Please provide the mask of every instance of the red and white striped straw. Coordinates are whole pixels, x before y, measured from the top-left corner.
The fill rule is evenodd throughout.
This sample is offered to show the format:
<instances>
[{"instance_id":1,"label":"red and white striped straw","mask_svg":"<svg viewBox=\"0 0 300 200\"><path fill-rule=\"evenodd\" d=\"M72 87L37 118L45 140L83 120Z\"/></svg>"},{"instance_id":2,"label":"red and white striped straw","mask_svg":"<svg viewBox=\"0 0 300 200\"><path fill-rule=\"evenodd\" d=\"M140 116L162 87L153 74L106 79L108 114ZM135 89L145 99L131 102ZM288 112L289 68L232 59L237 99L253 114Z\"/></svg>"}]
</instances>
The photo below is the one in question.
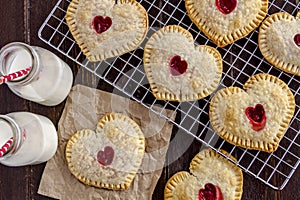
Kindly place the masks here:
<instances>
[{"instance_id":1,"label":"red and white striped straw","mask_svg":"<svg viewBox=\"0 0 300 200\"><path fill-rule=\"evenodd\" d=\"M2 157L10 148L13 142L13 137L12 137L1 147L0 152L0 157Z\"/></svg>"},{"instance_id":2,"label":"red and white striped straw","mask_svg":"<svg viewBox=\"0 0 300 200\"><path fill-rule=\"evenodd\" d=\"M4 83L8 82L17 78L20 77L27 75L30 72L31 68L32 67L29 67L23 70L18 71L4 76L0 77L0 85Z\"/></svg>"}]
</instances>

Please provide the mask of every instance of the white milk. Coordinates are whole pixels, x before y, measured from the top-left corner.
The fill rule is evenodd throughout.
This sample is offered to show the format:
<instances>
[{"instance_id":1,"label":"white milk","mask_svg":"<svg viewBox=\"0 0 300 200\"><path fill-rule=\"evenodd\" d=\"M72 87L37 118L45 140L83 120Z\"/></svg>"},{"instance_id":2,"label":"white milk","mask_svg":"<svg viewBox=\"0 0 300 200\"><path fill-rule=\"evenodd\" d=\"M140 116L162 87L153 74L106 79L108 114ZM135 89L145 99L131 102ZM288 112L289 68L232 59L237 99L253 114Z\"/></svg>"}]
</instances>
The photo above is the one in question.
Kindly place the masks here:
<instances>
[{"instance_id":1,"label":"white milk","mask_svg":"<svg viewBox=\"0 0 300 200\"><path fill-rule=\"evenodd\" d=\"M6 115L15 121L19 128L21 135L21 143L19 147L16 152L6 156L0 158L0 163L9 166L20 166L38 164L44 162L48 160L55 154L57 147L58 143L58 139L56 130L52 122L47 118L43 116L27 112L14 112ZM0 142L4 143L7 138L2 140L2 134L11 131L12 129L4 123L0 123L0 127L1 133L0 138Z\"/></svg>"},{"instance_id":2,"label":"white milk","mask_svg":"<svg viewBox=\"0 0 300 200\"><path fill-rule=\"evenodd\" d=\"M59 104L66 98L70 91L73 80L73 75L71 70L67 64L51 52L39 47L31 47L22 43L12 43L2 48L0 56L1 73L5 75L24 69L28 67L32 67L30 73L25 77L19 78L7 83L8 87L16 94L21 97L44 105L51 106Z\"/></svg>"},{"instance_id":3,"label":"white milk","mask_svg":"<svg viewBox=\"0 0 300 200\"><path fill-rule=\"evenodd\" d=\"M0 120L0 130L5 130L5 132L1 132L0 141L0 148L4 145L5 145L8 140L13 136L13 131L10 125L5 121L1 119Z\"/></svg>"}]
</instances>

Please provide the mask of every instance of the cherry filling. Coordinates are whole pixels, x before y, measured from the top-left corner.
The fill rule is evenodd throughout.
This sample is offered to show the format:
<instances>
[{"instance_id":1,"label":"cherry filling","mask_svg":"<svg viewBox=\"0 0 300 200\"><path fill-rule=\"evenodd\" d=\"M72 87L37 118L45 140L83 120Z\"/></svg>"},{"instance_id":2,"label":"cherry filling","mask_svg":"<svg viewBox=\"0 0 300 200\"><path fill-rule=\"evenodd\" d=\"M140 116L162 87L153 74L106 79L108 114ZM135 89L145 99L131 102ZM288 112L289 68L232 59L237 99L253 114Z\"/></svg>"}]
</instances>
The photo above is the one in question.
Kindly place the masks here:
<instances>
[{"instance_id":1,"label":"cherry filling","mask_svg":"<svg viewBox=\"0 0 300 200\"><path fill-rule=\"evenodd\" d=\"M112 23L112 19L110 17L96 16L95 16L92 22L92 26L96 32L96 33L100 34L106 31L111 27Z\"/></svg>"},{"instance_id":2,"label":"cherry filling","mask_svg":"<svg viewBox=\"0 0 300 200\"><path fill-rule=\"evenodd\" d=\"M258 131L262 130L265 126L266 122L266 114L263 105L259 104L258 104L254 107L250 107L246 108L245 113L247 117L250 121L253 130Z\"/></svg>"},{"instance_id":3,"label":"cherry filling","mask_svg":"<svg viewBox=\"0 0 300 200\"><path fill-rule=\"evenodd\" d=\"M300 34L296 34L298 35L295 35L294 40L295 44L299 47L300 47Z\"/></svg>"},{"instance_id":4,"label":"cherry filling","mask_svg":"<svg viewBox=\"0 0 300 200\"><path fill-rule=\"evenodd\" d=\"M214 185L210 183L206 183L208 184L205 184L204 188L201 188L198 193L198 199L201 200L223 200L223 196L220 188L219 187Z\"/></svg>"},{"instance_id":5,"label":"cherry filling","mask_svg":"<svg viewBox=\"0 0 300 200\"><path fill-rule=\"evenodd\" d=\"M237 3L237 0L216 0L216 5L219 11L226 15L227 14L231 13L236 7Z\"/></svg>"},{"instance_id":6,"label":"cherry filling","mask_svg":"<svg viewBox=\"0 0 300 200\"><path fill-rule=\"evenodd\" d=\"M169 65L170 69L170 73L174 76L178 76L183 74L186 73L188 65L188 63L184 60L182 60L180 56L176 55L177 56L173 56L170 61Z\"/></svg>"},{"instance_id":7,"label":"cherry filling","mask_svg":"<svg viewBox=\"0 0 300 200\"><path fill-rule=\"evenodd\" d=\"M112 147L108 146L106 146L103 151L100 150L97 155L97 157L98 163L104 165L102 166L107 166L111 164L113 160L114 156L114 151Z\"/></svg>"}]
</instances>

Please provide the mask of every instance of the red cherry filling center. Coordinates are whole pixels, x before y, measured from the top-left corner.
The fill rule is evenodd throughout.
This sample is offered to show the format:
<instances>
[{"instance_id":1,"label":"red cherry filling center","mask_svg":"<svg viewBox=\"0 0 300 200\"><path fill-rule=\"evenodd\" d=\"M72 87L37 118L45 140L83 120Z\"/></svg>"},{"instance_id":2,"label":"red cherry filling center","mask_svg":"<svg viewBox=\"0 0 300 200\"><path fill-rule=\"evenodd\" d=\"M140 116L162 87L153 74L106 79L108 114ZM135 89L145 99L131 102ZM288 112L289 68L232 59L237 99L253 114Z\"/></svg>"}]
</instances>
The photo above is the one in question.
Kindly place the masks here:
<instances>
[{"instance_id":1,"label":"red cherry filling center","mask_svg":"<svg viewBox=\"0 0 300 200\"><path fill-rule=\"evenodd\" d=\"M219 187L214 185L215 184L208 183L206 184L205 184L204 188L201 188L198 193L198 199L201 200L223 200L223 196L220 188Z\"/></svg>"},{"instance_id":2,"label":"red cherry filling center","mask_svg":"<svg viewBox=\"0 0 300 200\"><path fill-rule=\"evenodd\" d=\"M298 35L295 35L294 40L295 44L299 47L300 47L300 34L296 34Z\"/></svg>"},{"instance_id":3,"label":"red cherry filling center","mask_svg":"<svg viewBox=\"0 0 300 200\"><path fill-rule=\"evenodd\" d=\"M174 76L178 76L183 74L187 71L188 63L184 60L182 60L180 56L176 55L177 56L173 56L170 61L169 65L170 69L170 73Z\"/></svg>"},{"instance_id":4,"label":"red cherry filling center","mask_svg":"<svg viewBox=\"0 0 300 200\"><path fill-rule=\"evenodd\" d=\"M245 113L247 117L250 121L253 130L258 131L262 130L265 126L266 122L266 114L263 105L259 104L258 104L254 107L250 107L246 108Z\"/></svg>"},{"instance_id":5,"label":"red cherry filling center","mask_svg":"<svg viewBox=\"0 0 300 200\"><path fill-rule=\"evenodd\" d=\"M216 5L219 11L226 15L227 14L231 13L236 7L237 5L237 0L216 0Z\"/></svg>"},{"instance_id":6,"label":"red cherry filling center","mask_svg":"<svg viewBox=\"0 0 300 200\"><path fill-rule=\"evenodd\" d=\"M107 166L111 164L113 160L114 156L114 151L112 147L108 146L106 146L103 151L100 150L97 155L97 157L98 163L104 165L102 166Z\"/></svg>"},{"instance_id":7,"label":"red cherry filling center","mask_svg":"<svg viewBox=\"0 0 300 200\"><path fill-rule=\"evenodd\" d=\"M110 17L96 16L95 16L92 22L92 26L96 32L96 33L100 34L106 31L111 27L112 23L112 19Z\"/></svg>"}]
</instances>

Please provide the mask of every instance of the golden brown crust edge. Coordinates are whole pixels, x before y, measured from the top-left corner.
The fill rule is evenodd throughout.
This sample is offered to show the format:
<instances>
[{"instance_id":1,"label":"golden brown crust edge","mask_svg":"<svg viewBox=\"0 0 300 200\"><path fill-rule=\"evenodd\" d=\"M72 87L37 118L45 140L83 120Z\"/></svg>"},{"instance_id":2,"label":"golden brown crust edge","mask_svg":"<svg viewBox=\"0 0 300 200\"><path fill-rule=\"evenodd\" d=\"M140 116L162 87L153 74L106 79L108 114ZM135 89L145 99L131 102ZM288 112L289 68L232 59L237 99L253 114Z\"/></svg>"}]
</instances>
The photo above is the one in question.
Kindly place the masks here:
<instances>
[{"instance_id":1,"label":"golden brown crust edge","mask_svg":"<svg viewBox=\"0 0 300 200\"><path fill-rule=\"evenodd\" d=\"M127 116L120 113L109 113L105 115L104 115L97 125L97 129L102 129L105 124L106 123L110 121L114 120L117 118L121 119L128 122L129 123L135 128L135 130L138 134L139 139L139 143L136 145L139 145L138 153L140 154L144 154L145 150L145 139L144 135L139 126L137 123ZM123 184L118 184L114 185L112 184L108 184L113 186L112 190L125 190L129 188L138 170L141 165L143 159L141 159L140 162L136 162L135 164L132 163L134 167L133 171L129 173L127 177L126 178L126 182Z\"/></svg>"},{"instance_id":2,"label":"golden brown crust edge","mask_svg":"<svg viewBox=\"0 0 300 200\"><path fill-rule=\"evenodd\" d=\"M79 1L81 0L72 0L68 6L65 18L67 24L73 37L83 53L87 58L89 60L93 62L96 61L90 56L90 52L87 49L87 48L86 44L82 41L80 33L78 30L75 19L75 13L78 7Z\"/></svg>"},{"instance_id":3,"label":"golden brown crust edge","mask_svg":"<svg viewBox=\"0 0 300 200\"><path fill-rule=\"evenodd\" d=\"M160 93L155 82L154 82L152 77L153 77L150 65L150 61L151 49L147 47L147 43L144 50L143 60L144 64L144 68L150 84L150 87L155 98L159 100L167 100L167 99L171 101L180 101L180 97L179 97L172 93ZM153 34L149 40L159 38L164 34L167 33L171 33L173 32L180 33L186 36L189 40L193 41L193 37L190 32L183 28L177 25L168 25L157 31Z\"/></svg>"},{"instance_id":4,"label":"golden brown crust edge","mask_svg":"<svg viewBox=\"0 0 300 200\"><path fill-rule=\"evenodd\" d=\"M155 82L154 82L152 77L153 77L150 65L150 62L151 48L147 48L147 44L144 51L144 65L145 71L149 81L152 92L156 99L161 100L165 100L181 102L192 101L198 100L210 95L217 87L219 84L222 76L223 68L222 56L221 55L215 48L205 45L201 45L194 47L197 49L204 48L209 54L213 55L216 64L218 69L218 75L220 75L216 79L214 83L211 87L206 89L201 93L194 95L189 96L185 98L181 98L172 93L162 93L158 90ZM165 33L174 32L176 32L184 35L185 36L190 40L192 45L194 45L194 39L191 33L187 30L177 25L169 25L164 27L160 30L153 34L153 37L159 37Z\"/></svg>"},{"instance_id":5,"label":"golden brown crust edge","mask_svg":"<svg viewBox=\"0 0 300 200\"><path fill-rule=\"evenodd\" d=\"M215 34L213 35L210 34L211 30L211 28L206 26L205 25L204 21L202 21L198 18L197 17L199 13L195 12L193 0L186 0L185 2L185 6L188 14L192 22L211 40L219 47L224 47L242 38L247 36L250 33L257 28L266 16L268 12L268 0L262 0L263 5L260 10L256 17L253 21L249 22L248 26L244 27L241 31L240 29L236 31L231 34L227 35L224 36Z\"/></svg>"},{"instance_id":6,"label":"golden brown crust edge","mask_svg":"<svg viewBox=\"0 0 300 200\"><path fill-rule=\"evenodd\" d=\"M236 145L232 140L233 135L225 130L223 129L223 125L220 124L218 116L213 114L218 113L218 108L215 106L216 102L222 101L225 96L241 92L242 89L241 89L237 87L232 87L232 86L220 90L212 97L209 108L209 114L210 122L213 128L220 137L225 140L234 145Z\"/></svg>"},{"instance_id":7,"label":"golden brown crust edge","mask_svg":"<svg viewBox=\"0 0 300 200\"><path fill-rule=\"evenodd\" d=\"M104 115L100 121L99 121L97 125L97 129L102 129L105 124L106 123L115 119L118 118L128 122L129 123L134 127L136 132L138 133L139 139L139 144L138 142L139 148L139 153L144 153L145 149L145 139L144 135L139 126L137 123L127 116L120 113L109 113L105 115ZM140 163L138 167L139 167L141 163Z\"/></svg>"},{"instance_id":8,"label":"golden brown crust edge","mask_svg":"<svg viewBox=\"0 0 300 200\"><path fill-rule=\"evenodd\" d=\"M266 18L260 27L259 31L258 40L258 45L261 52L265 59L271 64L279 69L284 71L288 73L294 74L298 76L300 76L300 69L299 71L300 66L291 63L287 63L283 61L275 55L272 54L270 49L267 47L267 43L266 39L267 35L266 36L266 31L269 27L269 25L277 21L284 19L294 21L295 19L293 16L288 13L284 12L281 12L270 15L268 18ZM300 10L297 15L297 19L298 18L300 17Z\"/></svg>"},{"instance_id":9,"label":"golden brown crust edge","mask_svg":"<svg viewBox=\"0 0 300 200\"><path fill-rule=\"evenodd\" d=\"M209 88L203 91L204 92L199 94L197 99L201 99L206 97L210 95L216 90L220 83L222 77L223 67L223 62L222 57L219 51L214 48L210 46L205 45L202 45L197 47L197 48L201 48L202 47L207 50L210 54L212 54L215 60L216 66L217 64L218 72L218 76L215 80L214 85L211 86L211 88ZM194 98L193 100L195 100Z\"/></svg>"},{"instance_id":10,"label":"golden brown crust edge","mask_svg":"<svg viewBox=\"0 0 300 200\"><path fill-rule=\"evenodd\" d=\"M175 174L167 181L164 192L164 199L174 199L174 197L173 192L176 187L178 183L180 183L186 179L193 175L185 171L182 171ZM190 164L190 172L192 173L193 169L195 165L199 165L201 162L201 160L209 158L216 159L220 159L225 162L231 162L229 161L228 161L223 157L215 151L211 149L205 149L198 153L192 160ZM243 174L241 169L232 163L231 163L234 170L238 179L237 185L238 185L235 198L232 200L240 200L242 196L243 188ZM229 154L225 151L221 150L219 151L225 155L230 157L230 159L236 162L236 160L233 156L229 156Z\"/></svg>"},{"instance_id":11,"label":"golden brown crust edge","mask_svg":"<svg viewBox=\"0 0 300 200\"><path fill-rule=\"evenodd\" d=\"M173 175L167 182L165 186L164 193L164 198L165 200L169 199L173 199L174 198L173 193L174 189L176 188L177 184L188 178L190 175L189 173L185 171L181 171Z\"/></svg>"},{"instance_id":12,"label":"golden brown crust edge","mask_svg":"<svg viewBox=\"0 0 300 200\"><path fill-rule=\"evenodd\" d=\"M295 109L296 107L295 99L293 94L286 83L280 79L276 77L269 74L258 74L249 78L244 85L245 90L246 89L251 88L252 85L258 81L263 80L267 80L278 85L287 93L288 99L288 111L289 111L285 117L286 118L282 120L281 128L282 126L281 132L276 135L279 136L282 138L282 137L284 134L289 125L290 120L293 118ZM277 145L278 147L278 143L279 143L278 141Z\"/></svg>"},{"instance_id":13,"label":"golden brown crust edge","mask_svg":"<svg viewBox=\"0 0 300 200\"><path fill-rule=\"evenodd\" d=\"M214 150L210 149L206 149L204 150L203 150L195 156L192 160L190 164L190 168L191 174L193 170L194 171L195 166L200 164L201 162L201 160L209 158L214 159L219 159L223 161L221 162L228 163L230 162L230 164L234 170L236 178L237 176L237 186L238 186L235 191L235 198L232 200L239 200L242 198L243 188L243 173L241 169L239 167L227 160L221 155ZM226 151L221 149L220 152L231 159L232 161L237 162L236 158L235 158L227 152Z\"/></svg>"},{"instance_id":14,"label":"golden brown crust edge","mask_svg":"<svg viewBox=\"0 0 300 200\"><path fill-rule=\"evenodd\" d=\"M276 138L274 138L273 143L268 145L263 145L266 148L263 149L259 148L257 149L256 147L253 149L266 151L268 152L272 152L276 151L282 138L285 133L294 114L295 108L296 107L294 95L293 94L285 82L276 77L269 74L256 74L248 79L244 85L244 88L247 89L252 87L252 85L258 81L263 80L267 80L278 85L285 91L288 96L288 106L287 111L288 109L287 115L285 115L285 117L281 122L279 131L276 135ZM263 144L261 144L258 146L262 145Z\"/></svg>"},{"instance_id":15,"label":"golden brown crust edge","mask_svg":"<svg viewBox=\"0 0 300 200\"><path fill-rule=\"evenodd\" d=\"M112 57L121 56L115 51L111 52L108 56L101 57L98 55L92 55L89 50L87 46L82 40L82 38L78 30L74 17L76 9L77 11L78 5L80 0L72 0L67 9L66 16L65 15L66 22L69 28L71 33L82 52L87 58L89 61L93 62L102 61L108 58ZM134 0L120 0L120 3L130 3L135 6L139 9L141 13L144 13L144 17L145 21L144 24L145 32L142 39L136 45L131 48L127 49L127 52L133 51L135 49L143 42L147 34L149 26L149 21L147 12L143 6Z\"/></svg>"},{"instance_id":16,"label":"golden brown crust edge","mask_svg":"<svg viewBox=\"0 0 300 200\"><path fill-rule=\"evenodd\" d=\"M65 154L67 162L67 166L72 175L78 179L80 181L86 185L101 188L103 188L115 190L125 190L129 188L131 184L132 183L127 181L127 182L123 184L107 184L99 182L94 182L86 178L76 171L74 166L70 159L71 157L71 152L72 144L75 143L79 136L79 131L78 131L71 137L67 143ZM87 130L82 130L85 131L87 135L88 134L91 132L95 133L93 131L86 129Z\"/></svg>"},{"instance_id":17,"label":"golden brown crust edge","mask_svg":"<svg viewBox=\"0 0 300 200\"><path fill-rule=\"evenodd\" d=\"M80 136L80 134L97 134L93 131L88 129L84 129L80 131L77 131L68 141L65 150L65 155L67 162L67 166L72 174L80 181L85 184L91 186L115 190L126 190L130 187L133 180L136 175L136 173L142 162L142 158L140 162L141 163L137 163L133 166L137 169L128 174L125 183L115 184L110 184L92 181L86 178L76 171L70 159L71 157L71 151L73 143L77 141ZM126 120L132 124L137 130L139 134L139 145L140 145L139 149L139 153L144 153L145 149L145 140L143 132L142 132L137 124L132 120L127 120L127 116L123 115L119 113L108 113L100 120L97 126L97 128L102 128L104 124L105 123L115 119L116 118L122 118Z\"/></svg>"},{"instance_id":18,"label":"golden brown crust edge","mask_svg":"<svg viewBox=\"0 0 300 200\"><path fill-rule=\"evenodd\" d=\"M265 151L270 153L276 151L279 145L279 143L283 136L294 114L295 106L296 106L293 94L288 87L283 81L276 77L268 74L256 74L248 79L244 85L244 89L250 88L252 84L260 80L269 80L269 81L277 84L283 88L287 92L289 99L289 106L288 110L290 111L282 122L280 132L276 134L276 138L274 138L273 144L266 144L262 141L258 143L249 143L245 140L241 139L227 131L223 129L223 126L219 124L218 116L212 114L217 113L217 108L214 106L215 102L222 101L225 96L232 94L238 93L244 91L237 87L230 87L219 90L217 94L212 98L210 105L209 112L209 116L211 123L213 127L221 138L234 145L237 145L244 148L255 150L260 150Z\"/></svg>"}]
</instances>

